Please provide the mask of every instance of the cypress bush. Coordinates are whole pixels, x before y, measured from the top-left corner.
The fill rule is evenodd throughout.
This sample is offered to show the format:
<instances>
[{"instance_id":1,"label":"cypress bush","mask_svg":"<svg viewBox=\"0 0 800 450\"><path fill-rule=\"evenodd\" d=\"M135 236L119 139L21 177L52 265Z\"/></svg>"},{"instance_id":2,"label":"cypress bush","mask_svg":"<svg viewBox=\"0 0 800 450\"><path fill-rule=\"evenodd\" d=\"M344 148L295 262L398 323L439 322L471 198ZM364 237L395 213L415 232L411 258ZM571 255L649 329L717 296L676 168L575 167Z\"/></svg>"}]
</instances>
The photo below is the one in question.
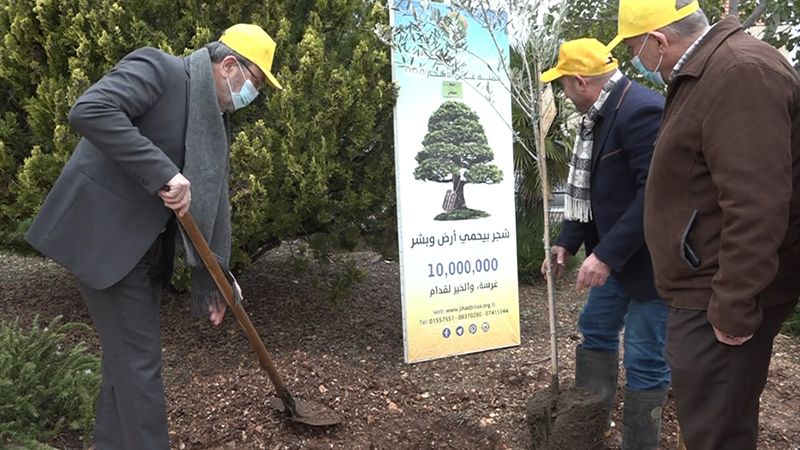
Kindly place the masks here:
<instances>
[{"instance_id":1,"label":"cypress bush","mask_svg":"<svg viewBox=\"0 0 800 450\"><path fill-rule=\"evenodd\" d=\"M231 182L234 239L233 262L238 269L248 264L260 251L290 237L322 234L321 244L333 248L350 248L365 241L383 251L395 247L392 110L395 93L390 79L389 50L376 39L372 31L376 23L389 21L381 2L357 0L274 0L221 2L148 0L121 2L113 0L13 0L0 8L0 92L0 228L0 245L24 249L23 235L80 137L66 124L68 109L81 94L127 53L142 46L152 46L177 55L185 55L218 37L225 28L237 22L258 23L274 37L278 46L275 62L276 75L286 89L261 95L252 107L234 115Z\"/></svg>"},{"instance_id":2,"label":"cypress bush","mask_svg":"<svg viewBox=\"0 0 800 450\"><path fill-rule=\"evenodd\" d=\"M58 317L43 328L36 318L28 331L22 330L16 322L0 324L0 444L9 443L32 445L36 442L48 442L62 432L67 431L82 433L86 438L90 435L94 420L94 408L100 385L100 362L98 357L88 352L82 344L71 346L63 342L69 329L80 327L90 329L88 325L76 323L61 323Z\"/></svg>"}]
</instances>

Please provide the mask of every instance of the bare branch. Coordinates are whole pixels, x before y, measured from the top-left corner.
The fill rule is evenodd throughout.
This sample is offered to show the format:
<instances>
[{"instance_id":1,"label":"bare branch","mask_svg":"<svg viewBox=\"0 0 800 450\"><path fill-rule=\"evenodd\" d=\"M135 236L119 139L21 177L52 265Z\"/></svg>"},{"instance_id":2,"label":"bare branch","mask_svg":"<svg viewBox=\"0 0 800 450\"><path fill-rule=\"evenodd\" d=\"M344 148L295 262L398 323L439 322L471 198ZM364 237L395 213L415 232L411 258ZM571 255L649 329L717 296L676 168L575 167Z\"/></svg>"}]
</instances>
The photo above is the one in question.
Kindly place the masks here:
<instances>
[{"instance_id":1,"label":"bare branch","mask_svg":"<svg viewBox=\"0 0 800 450\"><path fill-rule=\"evenodd\" d=\"M513 125L507 121L505 119L492 100L492 96L488 93L482 91L468 81L466 81L465 84L472 89L487 101L487 102L494 111L512 133L514 132Z\"/></svg>"},{"instance_id":2,"label":"bare branch","mask_svg":"<svg viewBox=\"0 0 800 450\"><path fill-rule=\"evenodd\" d=\"M768 0L760 0L759 4L756 7L749 17L742 22L743 27L746 29L752 27L761 17L766 10L768 6Z\"/></svg>"},{"instance_id":3,"label":"bare branch","mask_svg":"<svg viewBox=\"0 0 800 450\"><path fill-rule=\"evenodd\" d=\"M501 65L505 73L509 80L511 79L510 68L511 64L505 60L503 49L499 44L495 35L495 33L491 26L491 24L487 17L488 16L487 11L486 5L484 2L480 2L481 11L483 16L484 21L487 26L489 30L489 34L500 56ZM509 56L510 59L510 53Z\"/></svg>"},{"instance_id":4,"label":"bare branch","mask_svg":"<svg viewBox=\"0 0 800 450\"><path fill-rule=\"evenodd\" d=\"M740 0L730 0L729 5L729 9L728 14L729 16L738 17Z\"/></svg>"}]
</instances>

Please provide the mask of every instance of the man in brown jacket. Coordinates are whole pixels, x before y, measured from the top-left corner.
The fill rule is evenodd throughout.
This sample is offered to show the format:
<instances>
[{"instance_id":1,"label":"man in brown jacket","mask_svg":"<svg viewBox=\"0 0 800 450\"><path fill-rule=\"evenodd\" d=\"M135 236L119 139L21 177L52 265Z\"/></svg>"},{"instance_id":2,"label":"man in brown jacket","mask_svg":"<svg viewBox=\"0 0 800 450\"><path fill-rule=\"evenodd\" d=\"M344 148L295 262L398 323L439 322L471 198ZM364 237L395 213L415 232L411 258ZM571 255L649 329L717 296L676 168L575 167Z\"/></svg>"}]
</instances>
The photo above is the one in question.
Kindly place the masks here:
<instances>
[{"instance_id":1,"label":"man in brown jacket","mask_svg":"<svg viewBox=\"0 0 800 450\"><path fill-rule=\"evenodd\" d=\"M634 58L632 62L648 79L669 84L665 111L647 182L644 220L646 241L652 255L657 289L669 306L667 350L679 420L689 449L755 449L757 441L759 398L766 382L774 337L795 306L800 292L800 76L774 48L746 34L736 19L729 17L710 27L696 0L624 0L620 0L619 35L608 47L624 41Z\"/></svg>"}]
</instances>

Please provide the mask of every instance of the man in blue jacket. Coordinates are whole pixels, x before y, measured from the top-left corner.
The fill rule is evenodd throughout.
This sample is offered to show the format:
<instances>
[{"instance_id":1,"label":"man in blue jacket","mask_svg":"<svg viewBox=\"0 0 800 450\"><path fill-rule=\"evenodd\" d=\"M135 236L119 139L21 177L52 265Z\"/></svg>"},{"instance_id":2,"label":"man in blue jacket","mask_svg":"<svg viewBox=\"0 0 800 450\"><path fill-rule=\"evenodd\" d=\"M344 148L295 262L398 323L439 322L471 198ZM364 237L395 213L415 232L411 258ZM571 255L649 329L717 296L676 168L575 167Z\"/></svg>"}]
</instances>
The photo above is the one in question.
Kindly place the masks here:
<instances>
[{"instance_id":1,"label":"man in blue jacket","mask_svg":"<svg viewBox=\"0 0 800 450\"><path fill-rule=\"evenodd\" d=\"M561 45L557 66L541 75L542 82L558 80L565 94L582 114L570 168L565 204L565 219L560 237L551 250L555 275L560 274L568 260L584 244L587 256L578 273L576 288L581 291L587 287L591 290L577 325L584 338L576 350L576 387L594 391L602 397L609 412L616 392L620 332L624 328L624 363L626 379L623 419L623 449L654 449L658 447L662 407L670 382L670 372L664 354L667 308L656 292L650 256L644 240L643 223L644 189L664 103L662 96L626 78L617 68L617 62L599 41L592 39L578 39Z\"/></svg>"}]
</instances>

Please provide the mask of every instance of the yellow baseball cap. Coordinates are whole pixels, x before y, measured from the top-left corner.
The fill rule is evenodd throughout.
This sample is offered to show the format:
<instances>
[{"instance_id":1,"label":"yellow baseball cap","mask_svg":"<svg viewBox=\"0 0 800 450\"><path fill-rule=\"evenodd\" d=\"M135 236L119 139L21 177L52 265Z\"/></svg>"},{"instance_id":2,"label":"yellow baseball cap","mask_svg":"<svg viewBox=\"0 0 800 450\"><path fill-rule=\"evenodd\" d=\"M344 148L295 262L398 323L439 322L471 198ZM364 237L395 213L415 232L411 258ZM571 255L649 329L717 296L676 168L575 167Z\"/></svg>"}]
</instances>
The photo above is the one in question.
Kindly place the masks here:
<instances>
[{"instance_id":1,"label":"yellow baseball cap","mask_svg":"<svg viewBox=\"0 0 800 450\"><path fill-rule=\"evenodd\" d=\"M636 36L653 31L671 24L690 15L699 9L699 4L696 0L681 8L676 10L676 0L620 0L618 15L618 34L608 45L608 51L612 50L624 40Z\"/></svg>"},{"instance_id":2,"label":"yellow baseball cap","mask_svg":"<svg viewBox=\"0 0 800 450\"><path fill-rule=\"evenodd\" d=\"M250 24L236 24L225 30L219 40L236 52L246 58L260 68L265 75L268 82L272 87L280 90L282 87L271 71L276 45L275 41L258 25Z\"/></svg>"},{"instance_id":3,"label":"yellow baseball cap","mask_svg":"<svg viewBox=\"0 0 800 450\"><path fill-rule=\"evenodd\" d=\"M618 68L618 62L599 40L588 38L582 38L565 42L560 46L557 65L549 70L542 73L540 79L542 83L548 83L562 76L572 76L576 75L587 76L602 75Z\"/></svg>"}]
</instances>

